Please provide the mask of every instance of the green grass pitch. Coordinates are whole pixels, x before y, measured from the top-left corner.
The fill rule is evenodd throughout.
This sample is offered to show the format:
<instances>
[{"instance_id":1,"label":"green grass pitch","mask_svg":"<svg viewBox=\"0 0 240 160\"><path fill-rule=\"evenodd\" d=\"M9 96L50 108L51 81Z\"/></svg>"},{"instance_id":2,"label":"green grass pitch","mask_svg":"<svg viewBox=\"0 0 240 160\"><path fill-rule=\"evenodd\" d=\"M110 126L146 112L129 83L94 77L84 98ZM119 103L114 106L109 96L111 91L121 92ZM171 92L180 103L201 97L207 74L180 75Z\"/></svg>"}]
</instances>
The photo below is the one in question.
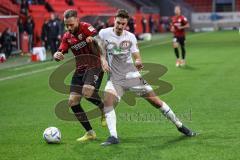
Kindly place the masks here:
<instances>
[{"instance_id":1,"label":"green grass pitch","mask_svg":"<svg viewBox=\"0 0 240 160\"><path fill-rule=\"evenodd\" d=\"M91 121L97 135L98 140L85 143L79 143L74 140L83 135L84 131L77 121L71 122L60 120L55 114L54 110L57 103L62 100L68 98L68 95L64 95L56 92L49 87L48 80L50 75L60 63L50 62L38 63L3 69L0 65L0 160L42 160L46 159L53 160L86 160L90 159L103 160L126 160L124 159L139 160L154 159L171 160L175 159L188 160L192 159L197 160L235 160L240 158L240 154L238 150L240 146L240 120L239 116L240 110L240 89L239 85L240 79L240 36L237 31L226 31L220 32L188 34L187 41L187 66L184 68L175 68L175 59L171 45L171 35L168 34L154 37L153 41L140 43L141 54L144 62L158 63L168 67L168 72L159 79L170 82L174 87L173 91L161 96L182 119L187 126L200 133L199 136L192 138L186 138L179 133L172 124L162 117L158 110L152 107L144 99L137 99L137 104L134 106L129 106L124 102L120 103L116 110L118 118L118 132L121 143L118 145L107 147L101 147L100 143L104 141L108 135L108 129L100 127L100 118ZM53 145L49 145L44 142L42 135L44 129L50 126L56 126L62 131L62 140L61 144ZM83 106L87 108L95 108L84 100ZM102 87L106 84L104 80Z\"/></svg>"}]
</instances>

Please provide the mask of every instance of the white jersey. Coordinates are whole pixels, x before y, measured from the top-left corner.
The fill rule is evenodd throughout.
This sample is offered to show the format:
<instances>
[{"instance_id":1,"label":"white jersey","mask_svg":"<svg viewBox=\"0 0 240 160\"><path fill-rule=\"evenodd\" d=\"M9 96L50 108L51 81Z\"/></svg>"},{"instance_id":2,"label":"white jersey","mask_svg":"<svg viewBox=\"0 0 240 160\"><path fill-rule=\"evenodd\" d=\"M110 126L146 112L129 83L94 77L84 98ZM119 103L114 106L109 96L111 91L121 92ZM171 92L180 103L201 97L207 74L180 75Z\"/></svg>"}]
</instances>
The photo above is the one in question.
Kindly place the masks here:
<instances>
[{"instance_id":1,"label":"white jersey","mask_svg":"<svg viewBox=\"0 0 240 160\"><path fill-rule=\"evenodd\" d=\"M113 32L113 27L108 27L110 28L103 29L99 32L99 36L104 42L106 46L107 56L109 65L111 70L110 75L110 80L114 82L120 83L126 81L124 80L140 77L140 74L136 68L133 62L132 57L132 53L140 52L139 51L137 44L137 40L134 34L131 33L125 30L123 32L121 36L116 35L114 31Z\"/></svg>"}]
</instances>

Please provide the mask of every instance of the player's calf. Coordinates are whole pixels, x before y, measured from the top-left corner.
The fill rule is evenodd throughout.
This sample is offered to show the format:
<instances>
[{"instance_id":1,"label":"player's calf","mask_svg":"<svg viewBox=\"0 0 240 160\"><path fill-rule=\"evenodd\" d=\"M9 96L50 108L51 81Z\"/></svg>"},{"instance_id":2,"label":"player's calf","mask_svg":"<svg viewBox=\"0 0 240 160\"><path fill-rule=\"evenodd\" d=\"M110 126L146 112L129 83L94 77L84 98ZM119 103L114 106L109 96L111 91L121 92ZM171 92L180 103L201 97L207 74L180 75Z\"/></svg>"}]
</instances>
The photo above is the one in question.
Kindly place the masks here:
<instances>
[{"instance_id":1,"label":"player's calf","mask_svg":"<svg viewBox=\"0 0 240 160\"><path fill-rule=\"evenodd\" d=\"M189 137L192 137L197 135L197 134L189 129L183 125L181 121L177 118L175 114L171 109L165 102L161 100L156 96L154 96L155 94L151 92L145 97L154 107L155 107L160 109L164 116L165 116L177 127L178 131Z\"/></svg>"},{"instance_id":2,"label":"player's calf","mask_svg":"<svg viewBox=\"0 0 240 160\"><path fill-rule=\"evenodd\" d=\"M161 100L160 99L159 97L155 96L155 93L153 92L149 92L145 97L154 107L159 108L164 115L165 116L175 124L178 128L182 126L182 124L180 120L179 120L171 109L166 103Z\"/></svg>"}]
</instances>

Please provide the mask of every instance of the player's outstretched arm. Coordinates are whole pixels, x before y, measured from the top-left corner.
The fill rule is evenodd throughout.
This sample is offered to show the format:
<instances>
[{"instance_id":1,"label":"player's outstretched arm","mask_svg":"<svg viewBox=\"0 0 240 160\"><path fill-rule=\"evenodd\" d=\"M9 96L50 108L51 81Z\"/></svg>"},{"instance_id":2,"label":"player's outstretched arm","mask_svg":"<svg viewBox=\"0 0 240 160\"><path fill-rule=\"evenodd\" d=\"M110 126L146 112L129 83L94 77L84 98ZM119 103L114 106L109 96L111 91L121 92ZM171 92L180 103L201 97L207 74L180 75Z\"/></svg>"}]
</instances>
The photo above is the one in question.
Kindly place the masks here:
<instances>
[{"instance_id":1,"label":"player's outstretched arm","mask_svg":"<svg viewBox=\"0 0 240 160\"><path fill-rule=\"evenodd\" d=\"M98 36L92 37L94 38L94 42L98 44L97 45L98 49L101 54L101 62L102 68L104 72L109 72L110 70L110 68L106 59L106 48L105 44L101 38L97 35Z\"/></svg>"},{"instance_id":2,"label":"player's outstretched arm","mask_svg":"<svg viewBox=\"0 0 240 160\"><path fill-rule=\"evenodd\" d=\"M177 27L180 29L185 29L190 27L189 23L186 24L182 26Z\"/></svg>"}]
</instances>

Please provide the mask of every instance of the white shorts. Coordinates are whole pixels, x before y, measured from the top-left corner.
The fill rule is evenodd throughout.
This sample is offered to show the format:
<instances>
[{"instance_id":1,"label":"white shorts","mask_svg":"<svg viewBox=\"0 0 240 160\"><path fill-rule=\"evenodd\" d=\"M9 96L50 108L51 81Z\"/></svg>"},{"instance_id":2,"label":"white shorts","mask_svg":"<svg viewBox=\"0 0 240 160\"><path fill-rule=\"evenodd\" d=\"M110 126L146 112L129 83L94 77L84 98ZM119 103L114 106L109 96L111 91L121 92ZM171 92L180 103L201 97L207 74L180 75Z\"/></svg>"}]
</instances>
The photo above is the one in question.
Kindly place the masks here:
<instances>
[{"instance_id":1,"label":"white shorts","mask_svg":"<svg viewBox=\"0 0 240 160\"><path fill-rule=\"evenodd\" d=\"M148 93L154 90L152 88L144 79L140 78L136 78L134 79L130 79L125 81L124 84L118 85L120 84L113 83L110 79L107 83L105 87L105 92L111 93L117 97L119 102L125 91L131 91L136 93L137 95L142 96L143 96Z\"/></svg>"}]
</instances>

